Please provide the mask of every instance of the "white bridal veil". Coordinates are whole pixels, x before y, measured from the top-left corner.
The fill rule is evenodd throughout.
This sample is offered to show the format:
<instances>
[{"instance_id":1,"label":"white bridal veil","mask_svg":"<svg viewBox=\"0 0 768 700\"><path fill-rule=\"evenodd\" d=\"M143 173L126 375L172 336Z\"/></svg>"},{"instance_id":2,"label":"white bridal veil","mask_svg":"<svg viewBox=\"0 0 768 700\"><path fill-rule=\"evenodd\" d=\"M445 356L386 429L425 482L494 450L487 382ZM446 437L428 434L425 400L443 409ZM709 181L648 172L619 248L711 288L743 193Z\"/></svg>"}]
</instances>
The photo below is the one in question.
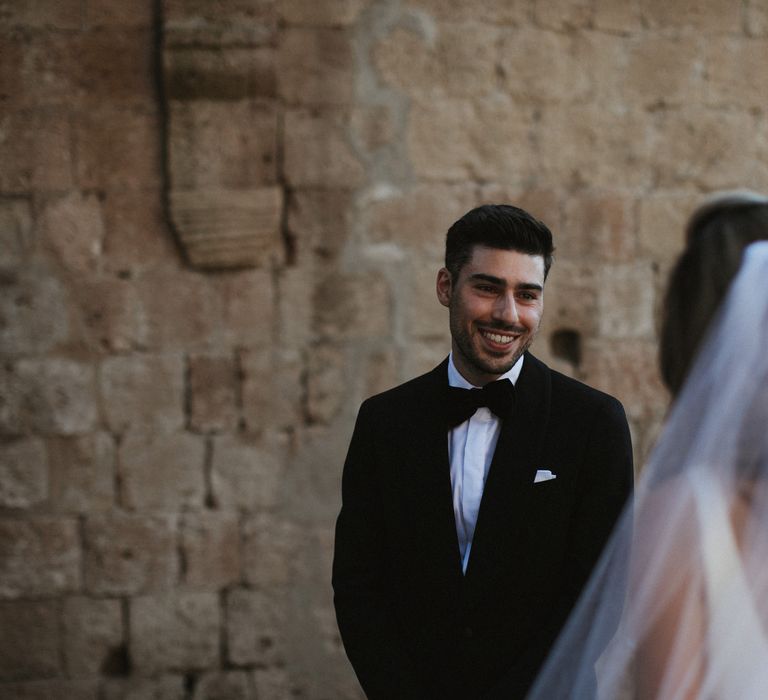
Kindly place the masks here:
<instances>
[{"instance_id":1,"label":"white bridal veil","mask_svg":"<svg viewBox=\"0 0 768 700\"><path fill-rule=\"evenodd\" d=\"M709 331L683 389L673 407L658 444L639 479L633 504L624 514L584 594L529 695L528 700L644 699L674 700L755 700L768 698L768 242L758 242L746 248L742 265Z\"/></svg>"}]
</instances>

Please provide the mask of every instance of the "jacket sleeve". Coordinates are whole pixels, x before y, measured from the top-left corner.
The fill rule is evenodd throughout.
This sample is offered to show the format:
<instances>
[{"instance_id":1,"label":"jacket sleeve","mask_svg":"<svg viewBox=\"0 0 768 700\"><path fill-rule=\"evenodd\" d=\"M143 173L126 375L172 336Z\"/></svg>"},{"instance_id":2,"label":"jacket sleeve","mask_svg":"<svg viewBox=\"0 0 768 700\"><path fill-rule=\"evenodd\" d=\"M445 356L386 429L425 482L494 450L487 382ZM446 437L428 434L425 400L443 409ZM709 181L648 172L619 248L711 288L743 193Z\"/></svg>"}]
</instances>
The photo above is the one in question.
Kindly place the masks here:
<instances>
[{"instance_id":1,"label":"jacket sleeve","mask_svg":"<svg viewBox=\"0 0 768 700\"><path fill-rule=\"evenodd\" d=\"M347 655L369 700L416 700L426 697L399 630L388 580L387 557L381 497L377 481L373 429L375 422L368 404L364 403L360 410L344 467L342 482L342 507L337 520L332 580L337 621Z\"/></svg>"}]
</instances>

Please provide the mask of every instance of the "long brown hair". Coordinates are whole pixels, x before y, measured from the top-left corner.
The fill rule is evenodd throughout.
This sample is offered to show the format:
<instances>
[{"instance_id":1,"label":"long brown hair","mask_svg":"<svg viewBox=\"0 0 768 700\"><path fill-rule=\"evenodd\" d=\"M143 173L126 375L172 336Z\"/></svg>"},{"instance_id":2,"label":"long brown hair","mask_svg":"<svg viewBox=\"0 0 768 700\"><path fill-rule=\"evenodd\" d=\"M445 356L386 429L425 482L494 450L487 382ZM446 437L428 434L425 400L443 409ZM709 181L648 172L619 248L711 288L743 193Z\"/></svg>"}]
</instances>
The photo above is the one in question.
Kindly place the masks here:
<instances>
[{"instance_id":1,"label":"long brown hair","mask_svg":"<svg viewBox=\"0 0 768 700\"><path fill-rule=\"evenodd\" d=\"M754 241L768 239L768 197L747 191L719 193L697 208L689 221L686 232L686 246L671 273L665 298L660 337L660 367L663 380L674 396L679 392L710 323L740 265L745 247Z\"/></svg>"}]
</instances>

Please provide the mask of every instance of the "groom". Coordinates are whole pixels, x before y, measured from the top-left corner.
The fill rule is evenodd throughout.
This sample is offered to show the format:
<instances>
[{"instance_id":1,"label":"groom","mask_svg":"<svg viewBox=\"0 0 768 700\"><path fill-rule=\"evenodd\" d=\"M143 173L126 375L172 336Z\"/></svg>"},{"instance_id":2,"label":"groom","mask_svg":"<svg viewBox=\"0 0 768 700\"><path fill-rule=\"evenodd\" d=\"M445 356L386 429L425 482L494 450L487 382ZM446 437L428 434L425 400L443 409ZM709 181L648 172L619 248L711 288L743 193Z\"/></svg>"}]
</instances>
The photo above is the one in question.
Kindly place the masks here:
<instances>
[{"instance_id":1,"label":"groom","mask_svg":"<svg viewBox=\"0 0 768 700\"><path fill-rule=\"evenodd\" d=\"M482 700L523 698L597 559L631 488L633 477L630 437L623 409L617 400L552 370L527 352L540 323L544 305L544 285L552 260L552 235L546 226L521 209L506 205L485 205L468 212L447 231L445 267L437 273L437 297L449 310L452 354L432 371L362 403L344 467L341 511L337 521L333 579L337 620L347 653L369 700Z\"/></svg>"}]
</instances>

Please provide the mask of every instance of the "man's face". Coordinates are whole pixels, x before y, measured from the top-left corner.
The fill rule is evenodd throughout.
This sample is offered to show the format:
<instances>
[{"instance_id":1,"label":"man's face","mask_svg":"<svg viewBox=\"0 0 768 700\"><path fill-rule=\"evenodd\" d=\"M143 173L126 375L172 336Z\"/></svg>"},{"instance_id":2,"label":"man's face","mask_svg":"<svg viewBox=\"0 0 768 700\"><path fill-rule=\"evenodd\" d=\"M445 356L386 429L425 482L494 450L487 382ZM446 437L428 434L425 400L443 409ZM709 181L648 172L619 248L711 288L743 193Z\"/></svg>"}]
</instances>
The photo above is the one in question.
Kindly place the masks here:
<instances>
[{"instance_id":1,"label":"man's face","mask_svg":"<svg viewBox=\"0 0 768 700\"><path fill-rule=\"evenodd\" d=\"M476 245L470 260L461 270L457 280L453 281L447 269L443 268L437 274L437 293L439 301L449 309L450 326L454 363L465 379L477 386L482 386L510 370L530 345L539 327L543 311L544 259L540 256Z\"/></svg>"}]
</instances>

